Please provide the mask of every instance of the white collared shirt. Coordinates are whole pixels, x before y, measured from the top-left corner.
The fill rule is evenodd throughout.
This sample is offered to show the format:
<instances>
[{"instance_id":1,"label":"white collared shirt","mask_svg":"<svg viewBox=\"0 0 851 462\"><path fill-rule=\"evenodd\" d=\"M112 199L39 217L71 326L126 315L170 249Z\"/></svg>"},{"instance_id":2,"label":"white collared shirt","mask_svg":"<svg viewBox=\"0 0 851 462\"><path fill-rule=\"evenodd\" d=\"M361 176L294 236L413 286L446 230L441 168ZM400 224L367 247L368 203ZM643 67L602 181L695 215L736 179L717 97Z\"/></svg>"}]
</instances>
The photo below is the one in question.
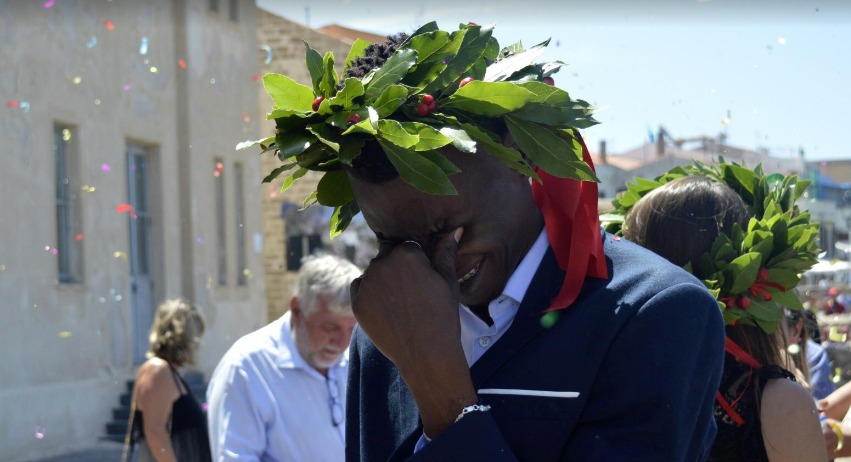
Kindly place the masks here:
<instances>
[{"instance_id":1,"label":"white collared shirt","mask_svg":"<svg viewBox=\"0 0 851 462\"><path fill-rule=\"evenodd\" d=\"M214 461L321 461L336 462L344 460L344 421L335 426L332 420L331 396L336 389L336 399L341 409L345 411L348 358L348 349L336 365L328 369L328 380L304 360L297 351L291 332L291 321L289 312L276 321L239 339L223 357L211 377L207 392L210 439Z\"/></svg>"},{"instance_id":2,"label":"white collared shirt","mask_svg":"<svg viewBox=\"0 0 851 462\"><path fill-rule=\"evenodd\" d=\"M468 365L472 366L510 327L519 308L521 302L549 246L546 228L539 235L537 239L510 277L501 295L489 303L488 310L494 325L490 326L477 316L465 305L460 305L461 341Z\"/></svg>"},{"instance_id":3,"label":"white collared shirt","mask_svg":"<svg viewBox=\"0 0 851 462\"><path fill-rule=\"evenodd\" d=\"M461 343L467 360L468 366L472 366L510 327L516 315L520 305L549 246L549 242L545 227L539 235L537 239L510 277L501 295L489 303L488 310L494 325L489 325L470 310L466 305L460 304L459 314L461 327ZM415 453L422 449L427 443L424 433L419 439L414 448Z\"/></svg>"}]
</instances>

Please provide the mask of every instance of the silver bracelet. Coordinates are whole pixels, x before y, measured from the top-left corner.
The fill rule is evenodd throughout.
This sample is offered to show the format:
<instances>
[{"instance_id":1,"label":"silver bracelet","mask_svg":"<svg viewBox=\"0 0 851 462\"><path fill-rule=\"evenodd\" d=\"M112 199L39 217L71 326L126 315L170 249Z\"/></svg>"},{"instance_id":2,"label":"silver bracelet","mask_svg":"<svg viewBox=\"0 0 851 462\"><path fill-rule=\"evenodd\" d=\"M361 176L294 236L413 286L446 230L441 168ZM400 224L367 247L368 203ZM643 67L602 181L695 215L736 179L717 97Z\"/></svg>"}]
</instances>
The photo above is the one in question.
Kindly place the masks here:
<instances>
[{"instance_id":1,"label":"silver bracelet","mask_svg":"<svg viewBox=\"0 0 851 462\"><path fill-rule=\"evenodd\" d=\"M462 409L460 413L455 420L455 424L462 419L466 415L473 412L486 412L491 409L491 405L483 405L475 404L473 405L467 406Z\"/></svg>"}]
</instances>

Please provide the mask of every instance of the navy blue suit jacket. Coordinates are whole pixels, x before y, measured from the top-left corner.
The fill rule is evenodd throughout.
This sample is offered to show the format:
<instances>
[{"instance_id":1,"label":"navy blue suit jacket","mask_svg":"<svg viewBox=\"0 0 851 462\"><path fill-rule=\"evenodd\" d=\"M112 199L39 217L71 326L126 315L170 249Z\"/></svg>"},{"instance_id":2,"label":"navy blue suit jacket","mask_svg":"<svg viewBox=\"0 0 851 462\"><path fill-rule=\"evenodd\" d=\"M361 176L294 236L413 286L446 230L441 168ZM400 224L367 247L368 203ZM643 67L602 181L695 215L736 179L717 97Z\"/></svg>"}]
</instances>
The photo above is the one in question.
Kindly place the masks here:
<instances>
[{"instance_id":1,"label":"navy blue suit jacket","mask_svg":"<svg viewBox=\"0 0 851 462\"><path fill-rule=\"evenodd\" d=\"M724 353L724 328L718 304L701 283L688 273L635 244L604 234L604 246L610 279L587 278L574 305L549 315L558 317L552 326L542 324L542 313L561 286L564 277L550 248L545 256L508 331L471 368L470 373L481 402L492 405L490 413L470 413L414 454L414 447L422 432L416 404L393 364L380 353L361 329L355 330L350 355L346 433L346 458L348 462L400 460L427 461L701 461L707 458L716 430L713 418L713 402L720 379ZM484 389L514 389L579 393L576 397L548 397L480 392Z\"/></svg>"}]
</instances>

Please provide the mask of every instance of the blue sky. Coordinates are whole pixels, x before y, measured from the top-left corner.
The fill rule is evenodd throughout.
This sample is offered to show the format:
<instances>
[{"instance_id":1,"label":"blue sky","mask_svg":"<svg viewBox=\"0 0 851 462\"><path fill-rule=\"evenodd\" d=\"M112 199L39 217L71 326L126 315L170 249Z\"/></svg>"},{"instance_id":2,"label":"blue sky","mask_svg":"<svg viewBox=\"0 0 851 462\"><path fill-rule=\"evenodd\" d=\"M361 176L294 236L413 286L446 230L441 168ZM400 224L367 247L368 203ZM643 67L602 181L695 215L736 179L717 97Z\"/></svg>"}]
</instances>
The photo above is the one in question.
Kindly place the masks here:
<instances>
[{"instance_id":1,"label":"blue sky","mask_svg":"<svg viewBox=\"0 0 851 462\"><path fill-rule=\"evenodd\" d=\"M799 0L751 0L744 2L733 0L603 0L579 2L571 0L493 0L486 2L470 0L389 1L381 0L257 0L258 6L287 18L314 27L335 24L381 34L409 31L433 19L444 29L453 28L460 22L495 23L495 35L503 46L521 40L528 46L553 38L542 59L563 61L568 64L555 77L556 85L598 107L597 117L602 123L583 132L593 150L605 138L610 153L621 152L641 145L661 124L675 139L727 133L728 143L748 149L767 148L777 157L795 156L801 147L809 160L851 159L851 145L848 141L851 101L851 2Z\"/></svg>"}]
</instances>

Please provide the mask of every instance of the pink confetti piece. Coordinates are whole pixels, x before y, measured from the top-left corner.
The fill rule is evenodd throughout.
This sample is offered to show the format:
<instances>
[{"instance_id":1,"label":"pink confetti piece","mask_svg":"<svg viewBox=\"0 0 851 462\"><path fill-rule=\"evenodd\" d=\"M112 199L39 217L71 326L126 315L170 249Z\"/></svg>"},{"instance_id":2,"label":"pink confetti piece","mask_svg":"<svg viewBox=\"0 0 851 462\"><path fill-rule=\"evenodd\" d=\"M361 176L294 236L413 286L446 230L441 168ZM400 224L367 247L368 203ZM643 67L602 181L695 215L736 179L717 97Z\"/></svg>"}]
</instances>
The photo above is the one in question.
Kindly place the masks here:
<instances>
[{"instance_id":1,"label":"pink confetti piece","mask_svg":"<svg viewBox=\"0 0 851 462\"><path fill-rule=\"evenodd\" d=\"M179 59L178 61L178 65L181 69L185 69L187 68L187 64L185 60L183 59Z\"/></svg>"},{"instance_id":2,"label":"pink confetti piece","mask_svg":"<svg viewBox=\"0 0 851 462\"><path fill-rule=\"evenodd\" d=\"M115 27L113 23L106 19L104 19L103 23L106 28L111 31L114 30Z\"/></svg>"},{"instance_id":3,"label":"pink confetti piece","mask_svg":"<svg viewBox=\"0 0 851 462\"><path fill-rule=\"evenodd\" d=\"M131 89L132 89L133 84L131 83L127 83L122 86L124 87L122 87L125 92L130 90Z\"/></svg>"},{"instance_id":4,"label":"pink confetti piece","mask_svg":"<svg viewBox=\"0 0 851 462\"><path fill-rule=\"evenodd\" d=\"M78 241L82 241L84 238L84 234L80 233L75 235L75 240Z\"/></svg>"},{"instance_id":5,"label":"pink confetti piece","mask_svg":"<svg viewBox=\"0 0 851 462\"><path fill-rule=\"evenodd\" d=\"M45 436L45 429L41 426L36 426L35 429L34 435L36 439L40 440L44 438Z\"/></svg>"},{"instance_id":6,"label":"pink confetti piece","mask_svg":"<svg viewBox=\"0 0 851 462\"><path fill-rule=\"evenodd\" d=\"M245 112L242 113L242 118L244 123L250 123L251 119L249 115Z\"/></svg>"},{"instance_id":7,"label":"pink confetti piece","mask_svg":"<svg viewBox=\"0 0 851 462\"><path fill-rule=\"evenodd\" d=\"M255 81L257 81L261 79L261 77L259 73L252 75L252 80Z\"/></svg>"},{"instance_id":8,"label":"pink confetti piece","mask_svg":"<svg viewBox=\"0 0 851 462\"><path fill-rule=\"evenodd\" d=\"M19 102L17 101L9 101L5 104L10 108L18 108L19 106Z\"/></svg>"},{"instance_id":9,"label":"pink confetti piece","mask_svg":"<svg viewBox=\"0 0 851 462\"><path fill-rule=\"evenodd\" d=\"M196 237L196 242L199 244L203 244L204 242L203 238L199 237Z\"/></svg>"},{"instance_id":10,"label":"pink confetti piece","mask_svg":"<svg viewBox=\"0 0 851 462\"><path fill-rule=\"evenodd\" d=\"M104 171L111 171L112 168L111 167L109 164L104 163L101 165L101 169Z\"/></svg>"},{"instance_id":11,"label":"pink confetti piece","mask_svg":"<svg viewBox=\"0 0 851 462\"><path fill-rule=\"evenodd\" d=\"M55 0L46 0L43 5L44 9L51 9L55 4Z\"/></svg>"},{"instance_id":12,"label":"pink confetti piece","mask_svg":"<svg viewBox=\"0 0 851 462\"><path fill-rule=\"evenodd\" d=\"M58 249L54 248L52 248L50 252L52 253L50 254L57 255L58 253Z\"/></svg>"}]
</instances>

